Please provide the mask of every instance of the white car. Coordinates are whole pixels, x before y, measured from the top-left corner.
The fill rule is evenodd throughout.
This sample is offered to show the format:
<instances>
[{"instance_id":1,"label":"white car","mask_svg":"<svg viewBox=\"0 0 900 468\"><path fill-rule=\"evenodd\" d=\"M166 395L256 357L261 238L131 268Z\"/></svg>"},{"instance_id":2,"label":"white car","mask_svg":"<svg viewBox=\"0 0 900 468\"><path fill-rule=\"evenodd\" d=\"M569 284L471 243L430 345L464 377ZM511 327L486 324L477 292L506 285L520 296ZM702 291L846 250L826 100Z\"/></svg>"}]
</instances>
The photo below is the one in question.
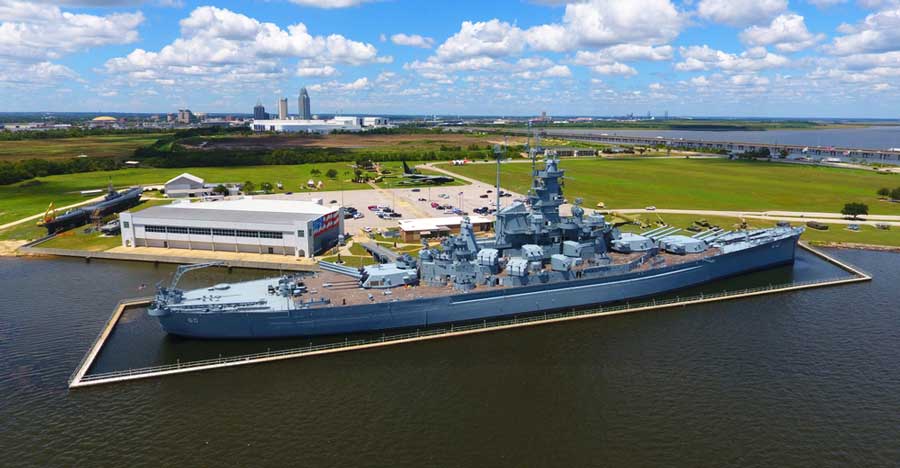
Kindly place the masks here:
<instances>
[{"instance_id":1,"label":"white car","mask_svg":"<svg viewBox=\"0 0 900 468\"><path fill-rule=\"evenodd\" d=\"M366 226L363 229L363 231L367 233L371 233L373 231L372 227Z\"/></svg>"},{"instance_id":2,"label":"white car","mask_svg":"<svg viewBox=\"0 0 900 468\"><path fill-rule=\"evenodd\" d=\"M650 211L655 211L656 209L656 207L654 206L647 206L645 209L645 210Z\"/></svg>"}]
</instances>

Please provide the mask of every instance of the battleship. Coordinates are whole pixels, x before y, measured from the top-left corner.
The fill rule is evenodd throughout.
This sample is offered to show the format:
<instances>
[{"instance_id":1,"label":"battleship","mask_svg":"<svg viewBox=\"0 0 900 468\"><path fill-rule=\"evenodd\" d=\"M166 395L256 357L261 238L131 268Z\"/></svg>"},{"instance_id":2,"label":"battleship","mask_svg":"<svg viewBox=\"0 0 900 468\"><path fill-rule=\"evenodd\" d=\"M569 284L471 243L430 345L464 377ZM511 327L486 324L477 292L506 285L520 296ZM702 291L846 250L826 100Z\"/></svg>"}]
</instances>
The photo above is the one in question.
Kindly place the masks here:
<instances>
[{"instance_id":1,"label":"battleship","mask_svg":"<svg viewBox=\"0 0 900 468\"><path fill-rule=\"evenodd\" d=\"M93 205L75 208L67 211L62 215L54 216L51 209L38 224L47 229L48 234L53 234L87 224L93 219L100 219L111 214L117 213L138 205L143 191L141 187L135 187L122 191L114 190L111 183L103 200Z\"/></svg>"},{"instance_id":2,"label":"battleship","mask_svg":"<svg viewBox=\"0 0 900 468\"><path fill-rule=\"evenodd\" d=\"M526 198L501 209L498 196L494 237L477 238L467 218L463 219L459 233L444 238L435 247L424 241L417 258L403 254L395 262L354 268L320 260L320 272L308 276L293 275L186 290L177 288L179 280L189 271L216 263L179 266L169 286L159 285L148 311L168 334L213 339L265 338L352 334L491 320L510 316L589 307L657 295L725 278L793 263L798 240L805 228L780 225L771 228L730 230L714 228L688 236L675 227L659 227L639 233L623 232L601 212L587 213L580 200L575 201L568 216L561 215L563 170L552 153L538 170L532 150L532 184ZM498 155L498 189L500 160Z\"/></svg>"}]
</instances>

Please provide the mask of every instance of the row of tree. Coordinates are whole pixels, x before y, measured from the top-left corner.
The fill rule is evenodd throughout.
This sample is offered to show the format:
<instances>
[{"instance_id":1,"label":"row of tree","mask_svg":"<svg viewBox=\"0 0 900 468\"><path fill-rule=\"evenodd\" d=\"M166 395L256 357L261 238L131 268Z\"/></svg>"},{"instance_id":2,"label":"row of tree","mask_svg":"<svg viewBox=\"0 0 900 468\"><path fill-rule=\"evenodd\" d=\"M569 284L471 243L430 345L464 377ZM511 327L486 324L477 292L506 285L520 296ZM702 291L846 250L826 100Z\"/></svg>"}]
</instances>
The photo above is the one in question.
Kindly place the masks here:
<instances>
[{"instance_id":1,"label":"row of tree","mask_svg":"<svg viewBox=\"0 0 900 468\"><path fill-rule=\"evenodd\" d=\"M51 175L111 170L122 168L121 163L113 159L74 158L67 160L52 160L32 159L13 162L0 162L0 185L10 184L38 177L43 177Z\"/></svg>"},{"instance_id":2,"label":"row of tree","mask_svg":"<svg viewBox=\"0 0 900 468\"><path fill-rule=\"evenodd\" d=\"M0 131L0 141L46 140L51 139L74 138L90 136L124 135L160 133L160 129L118 129L71 127L67 129L59 129L35 131Z\"/></svg>"},{"instance_id":3,"label":"row of tree","mask_svg":"<svg viewBox=\"0 0 900 468\"><path fill-rule=\"evenodd\" d=\"M878 196L884 198L888 198L892 200L900 200L900 187L895 188L891 189L885 187L878 190L877 193Z\"/></svg>"}]
</instances>

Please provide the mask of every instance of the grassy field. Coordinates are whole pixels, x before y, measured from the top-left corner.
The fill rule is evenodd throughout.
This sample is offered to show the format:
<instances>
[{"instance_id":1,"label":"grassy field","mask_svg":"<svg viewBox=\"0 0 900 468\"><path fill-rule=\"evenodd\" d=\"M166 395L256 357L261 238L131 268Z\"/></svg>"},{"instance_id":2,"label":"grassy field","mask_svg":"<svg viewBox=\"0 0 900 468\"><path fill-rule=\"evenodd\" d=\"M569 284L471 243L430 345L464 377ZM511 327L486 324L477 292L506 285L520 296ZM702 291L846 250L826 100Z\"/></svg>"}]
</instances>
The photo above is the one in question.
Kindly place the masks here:
<instances>
[{"instance_id":1,"label":"grassy field","mask_svg":"<svg viewBox=\"0 0 900 468\"><path fill-rule=\"evenodd\" d=\"M90 136L74 138L49 139L14 141L0 141L0 161L13 161L27 159L62 159L73 158L83 154L93 158L118 157L127 157L132 155L135 149L152 143L164 135L160 134L127 134L125 135L112 135Z\"/></svg>"},{"instance_id":2,"label":"grassy field","mask_svg":"<svg viewBox=\"0 0 900 468\"><path fill-rule=\"evenodd\" d=\"M900 228L895 227L891 230L882 230L866 225L860 226L860 231L856 232L848 230L844 224L830 224L827 232L808 228L800 239L813 243L830 243L845 242L876 245L893 246L900 246ZM693 222L702 218L708 221L711 225L718 226L724 229L736 229L740 227L740 219L728 217L663 214L650 216L642 215L641 220L651 223L654 228L660 219L668 225L685 229L690 226ZM771 221L747 219L748 227L753 228L773 227L775 223ZM642 228L635 225L622 225L619 230L630 232L642 232L651 228ZM693 235L689 231L684 231L679 234Z\"/></svg>"},{"instance_id":3,"label":"grassy field","mask_svg":"<svg viewBox=\"0 0 900 468\"><path fill-rule=\"evenodd\" d=\"M900 204L878 200L876 193L879 187L900 187L900 174L880 174L868 171L775 163L732 161L720 159L636 159L601 159L563 160L560 167L566 171L565 193L568 198L583 197L588 208L602 201L609 208L638 208L650 205L673 209L742 210L750 211L783 210L825 212L839 212L846 202L860 202L868 204L870 213L900 215ZM511 190L523 192L530 186L530 164L510 163L502 167L502 185ZM460 167L443 166L455 172L492 184L495 179L495 165L477 164Z\"/></svg>"},{"instance_id":4,"label":"grassy field","mask_svg":"<svg viewBox=\"0 0 900 468\"><path fill-rule=\"evenodd\" d=\"M503 139L494 136L460 133L422 134L397 134L387 135L361 133L355 134L307 135L305 134L263 135L221 135L209 137L194 137L178 142L184 148L199 148L201 143L205 143L203 150L252 150L309 147L355 149L359 149L369 153L376 153L388 151L417 150L435 150L443 146L459 146L466 147L471 144L483 146ZM510 138L510 144L523 144L524 138Z\"/></svg>"},{"instance_id":5,"label":"grassy field","mask_svg":"<svg viewBox=\"0 0 900 468\"><path fill-rule=\"evenodd\" d=\"M154 168L131 169L51 176L0 187L0 224L43 212L52 201L58 207L85 201L78 191L104 188L110 178L116 187L139 185L161 184L169 179L184 172L189 172L211 182L243 182L249 180L258 186L264 182L275 183L280 182L284 185L283 191L299 192L310 191L305 187L308 180L322 180L324 184L323 190L351 190L372 188L367 184L351 183L353 172L350 162L338 162L283 166L211 167L162 169ZM402 173L401 162L384 163L382 167L391 170L393 175ZM328 179L325 175L330 168L339 172L335 180ZM382 186L396 185L398 178L386 178ZM317 168L322 174L314 176L310 173Z\"/></svg>"}]
</instances>

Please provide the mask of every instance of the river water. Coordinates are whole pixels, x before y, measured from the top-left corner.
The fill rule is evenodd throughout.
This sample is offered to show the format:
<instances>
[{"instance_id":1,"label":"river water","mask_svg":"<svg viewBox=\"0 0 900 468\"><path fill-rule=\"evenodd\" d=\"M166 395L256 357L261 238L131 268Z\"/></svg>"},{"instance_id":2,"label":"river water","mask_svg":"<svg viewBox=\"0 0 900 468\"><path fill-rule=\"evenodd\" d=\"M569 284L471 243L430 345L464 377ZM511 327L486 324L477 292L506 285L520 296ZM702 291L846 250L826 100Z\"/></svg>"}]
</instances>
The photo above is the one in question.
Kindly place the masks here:
<instances>
[{"instance_id":1,"label":"river water","mask_svg":"<svg viewBox=\"0 0 900 468\"><path fill-rule=\"evenodd\" d=\"M141 282L150 285L171 275L172 267L120 262L0 258L0 466L125 466L137 464L199 466L283 466L287 465L438 466L897 466L900 454L900 254L846 250L830 252L874 274L871 282L421 343L69 391L65 382L119 299L136 296ZM166 339L139 314L128 318L101 360L107 368L204 356L220 344L234 353L261 346L260 342L229 343ZM779 269L728 283L729 288L834 275L802 255L794 269ZM258 277L261 271L203 272L187 279L194 284Z\"/></svg>"},{"instance_id":2,"label":"river water","mask_svg":"<svg viewBox=\"0 0 900 468\"><path fill-rule=\"evenodd\" d=\"M885 150L891 148L900 148L900 126L875 126L859 128L843 128L811 130L727 131L658 130L580 129L547 129L547 134L562 133L602 134L630 136L696 139L709 141L782 144L809 146L859 148Z\"/></svg>"}]
</instances>

